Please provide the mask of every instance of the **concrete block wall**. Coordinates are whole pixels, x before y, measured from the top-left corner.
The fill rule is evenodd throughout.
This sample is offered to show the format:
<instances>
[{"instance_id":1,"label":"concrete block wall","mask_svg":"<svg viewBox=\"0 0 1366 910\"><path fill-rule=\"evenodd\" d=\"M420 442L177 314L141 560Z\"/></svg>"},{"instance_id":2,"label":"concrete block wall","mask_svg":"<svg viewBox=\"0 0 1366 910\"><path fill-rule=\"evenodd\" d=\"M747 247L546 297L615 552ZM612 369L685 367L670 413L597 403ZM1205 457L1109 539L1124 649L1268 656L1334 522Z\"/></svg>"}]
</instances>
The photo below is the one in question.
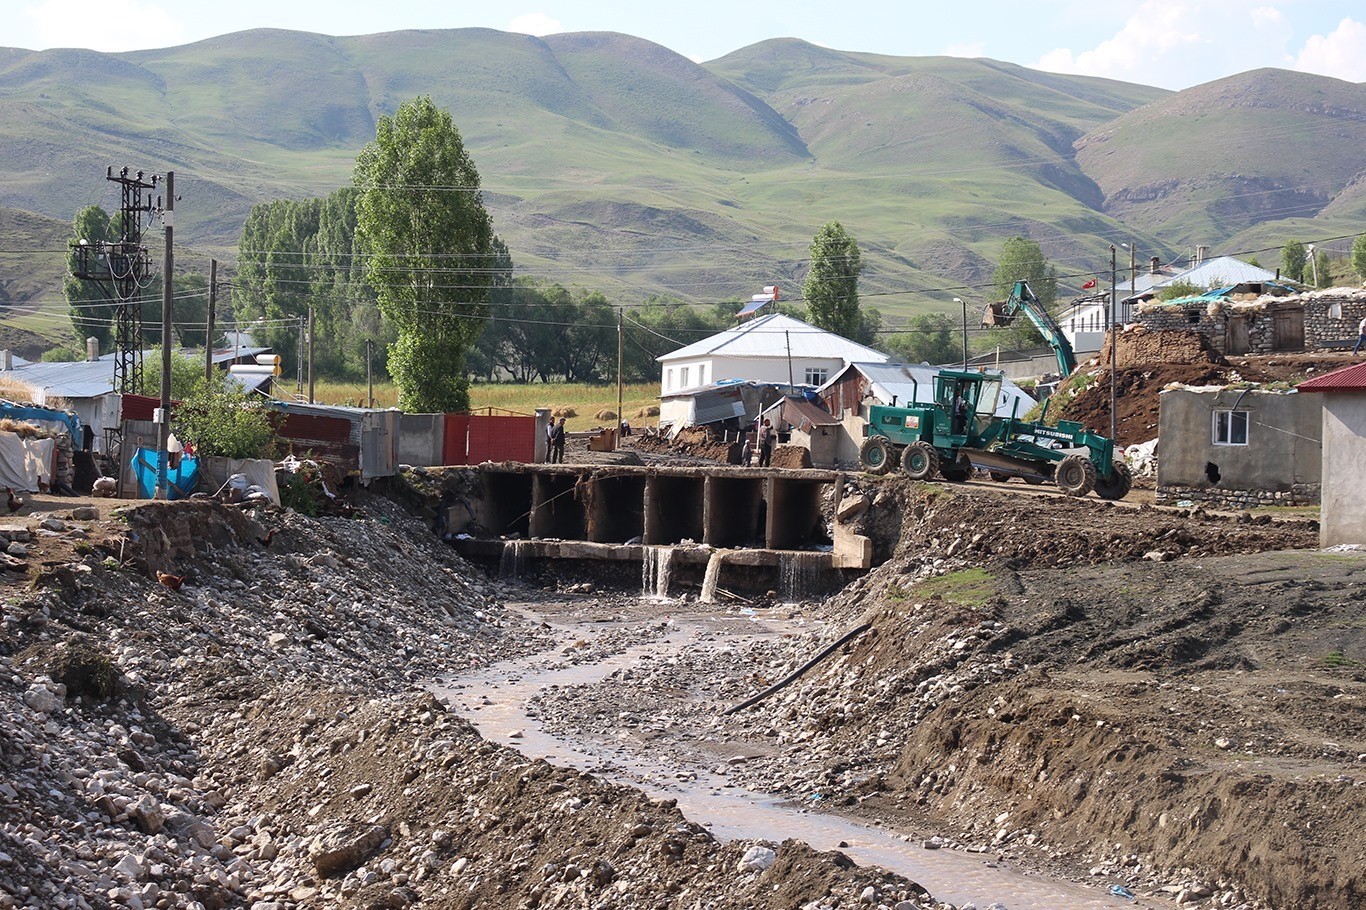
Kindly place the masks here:
<instances>
[{"instance_id":1,"label":"concrete block wall","mask_svg":"<svg viewBox=\"0 0 1366 910\"><path fill-rule=\"evenodd\" d=\"M404 414L400 416L398 456L400 463L425 467L439 466L443 464L445 414Z\"/></svg>"}]
</instances>

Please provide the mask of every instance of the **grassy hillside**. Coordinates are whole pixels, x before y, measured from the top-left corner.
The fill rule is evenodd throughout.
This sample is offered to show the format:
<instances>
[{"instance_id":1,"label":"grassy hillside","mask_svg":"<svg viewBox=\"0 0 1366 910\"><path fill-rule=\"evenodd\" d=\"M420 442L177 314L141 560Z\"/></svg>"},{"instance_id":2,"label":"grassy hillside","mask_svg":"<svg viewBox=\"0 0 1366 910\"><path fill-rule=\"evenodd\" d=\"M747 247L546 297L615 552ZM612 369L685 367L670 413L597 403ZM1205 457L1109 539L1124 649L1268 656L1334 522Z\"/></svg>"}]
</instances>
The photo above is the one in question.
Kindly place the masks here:
<instances>
[{"instance_id":1,"label":"grassy hillside","mask_svg":"<svg viewBox=\"0 0 1366 910\"><path fill-rule=\"evenodd\" d=\"M1088 134L1078 142L1078 163L1105 193L1105 211L1146 230L1198 242L1217 242L1262 224L1332 213L1326 209L1363 169L1360 150L1366 142L1366 86L1302 73L1263 69L1208 83L1139 108Z\"/></svg>"},{"instance_id":2,"label":"grassy hillside","mask_svg":"<svg viewBox=\"0 0 1366 910\"><path fill-rule=\"evenodd\" d=\"M180 47L125 53L0 51L0 204L66 222L85 204L118 205L104 171L110 164L177 173L177 242L229 261L244 217L254 201L321 194L348 182L356 153L373 137L375 120L420 93L450 109L481 173L496 227L527 274L603 290L627 304L659 292L702 303L744 297L773 281L797 297L810 238L826 220L840 219L865 251L865 302L897 316L948 308L954 295L983 300L988 292L961 288L986 282L1004 238L1020 233L1038 240L1063 274L1102 269L1111 241L1134 237L1142 249L1167 258L1188 245L1257 231L1261 219L1320 215L1323 224L1293 225L1299 237L1361 221L1361 192L1340 194L1360 165L1362 86L1265 70L1180 93L1110 81L1042 73L988 59L904 58L834 51L787 38L759 43L702 66L641 38L609 33L565 34L542 39L478 28L339 37L275 30L236 33ZM25 283L21 294L61 306L55 283L41 294Z\"/></svg>"}]
</instances>

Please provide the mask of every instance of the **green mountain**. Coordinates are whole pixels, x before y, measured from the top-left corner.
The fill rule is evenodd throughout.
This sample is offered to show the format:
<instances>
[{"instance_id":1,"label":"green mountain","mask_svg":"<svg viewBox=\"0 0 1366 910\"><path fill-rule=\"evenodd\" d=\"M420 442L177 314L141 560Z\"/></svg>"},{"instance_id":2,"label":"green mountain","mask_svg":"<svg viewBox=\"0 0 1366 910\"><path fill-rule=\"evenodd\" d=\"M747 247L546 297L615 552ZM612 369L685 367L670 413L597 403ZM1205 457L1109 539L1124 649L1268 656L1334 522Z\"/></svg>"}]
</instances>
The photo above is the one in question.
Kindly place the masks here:
<instances>
[{"instance_id":1,"label":"green mountain","mask_svg":"<svg viewBox=\"0 0 1366 910\"><path fill-rule=\"evenodd\" d=\"M745 296L773 281L797 297L809 240L826 220L840 219L865 251L865 302L897 316L946 308L954 295L985 300L987 281L1003 239L1020 233L1035 238L1063 274L1088 275L1108 264L1110 243L1132 237L1143 255L1170 257L1196 243L1236 242L1288 228L1305 240L1362 221L1366 195L1356 177L1365 122L1362 86L1281 71L1258 71L1179 93L1107 80L1049 74L986 59L892 57L835 51L788 38L760 42L702 66L651 42L610 32L536 38L477 28L339 37L275 30L241 32L179 47L119 54L0 49L0 204L69 223L75 210L92 203L118 207L107 166L177 172L177 242L193 251L177 260L197 269L210 253L230 262L246 212L258 200L319 195L344 184L378 117L421 93L450 109L480 170L497 229L526 273L596 289L629 304L657 292L703 303ZM15 259L0 256L0 287L16 286ZM26 274L61 273L61 261L29 262ZM57 288L38 294L25 286L21 293L61 304Z\"/></svg>"}]
</instances>

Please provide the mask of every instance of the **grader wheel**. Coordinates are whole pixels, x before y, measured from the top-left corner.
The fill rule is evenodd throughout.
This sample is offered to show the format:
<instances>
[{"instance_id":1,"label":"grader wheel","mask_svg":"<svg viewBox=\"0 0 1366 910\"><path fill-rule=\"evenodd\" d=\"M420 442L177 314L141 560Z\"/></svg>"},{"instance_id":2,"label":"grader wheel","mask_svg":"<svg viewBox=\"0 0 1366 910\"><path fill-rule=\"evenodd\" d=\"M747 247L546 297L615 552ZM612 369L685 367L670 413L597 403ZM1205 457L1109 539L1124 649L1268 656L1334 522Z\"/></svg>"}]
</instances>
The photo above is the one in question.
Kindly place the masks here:
<instances>
[{"instance_id":1,"label":"grader wheel","mask_svg":"<svg viewBox=\"0 0 1366 910\"><path fill-rule=\"evenodd\" d=\"M1055 470L1054 479L1057 486L1070 496L1083 497L1096 488L1097 472L1093 463L1086 457L1079 455L1069 455L1060 462Z\"/></svg>"}]
</instances>

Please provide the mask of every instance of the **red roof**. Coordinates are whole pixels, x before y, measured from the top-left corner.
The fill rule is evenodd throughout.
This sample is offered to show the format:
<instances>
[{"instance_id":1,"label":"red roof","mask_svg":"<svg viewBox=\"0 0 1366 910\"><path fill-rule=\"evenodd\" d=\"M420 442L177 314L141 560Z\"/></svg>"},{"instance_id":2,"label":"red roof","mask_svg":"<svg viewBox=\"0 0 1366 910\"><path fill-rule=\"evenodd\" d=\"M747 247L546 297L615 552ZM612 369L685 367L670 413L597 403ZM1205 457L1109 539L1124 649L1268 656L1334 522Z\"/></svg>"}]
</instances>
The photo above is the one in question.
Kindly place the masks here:
<instances>
[{"instance_id":1,"label":"red roof","mask_svg":"<svg viewBox=\"0 0 1366 910\"><path fill-rule=\"evenodd\" d=\"M1299 384L1296 390L1306 392L1366 391L1366 362L1334 371L1325 375L1313 378Z\"/></svg>"}]
</instances>

